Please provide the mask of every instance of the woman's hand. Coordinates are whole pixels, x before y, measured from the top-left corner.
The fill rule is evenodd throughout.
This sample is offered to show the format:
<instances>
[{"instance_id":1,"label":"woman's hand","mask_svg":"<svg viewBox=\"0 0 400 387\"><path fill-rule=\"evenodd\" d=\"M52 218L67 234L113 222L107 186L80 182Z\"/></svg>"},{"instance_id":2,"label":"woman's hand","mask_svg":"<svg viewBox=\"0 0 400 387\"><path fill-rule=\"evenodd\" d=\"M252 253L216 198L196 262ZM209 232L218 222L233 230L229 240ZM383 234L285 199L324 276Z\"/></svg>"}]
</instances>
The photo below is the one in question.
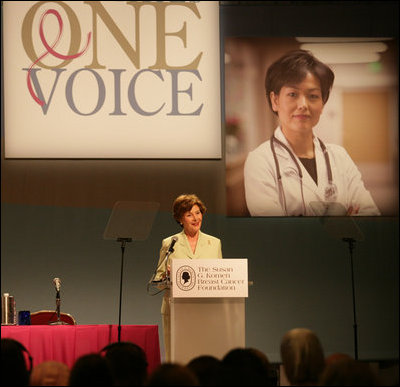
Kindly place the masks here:
<instances>
[{"instance_id":1,"label":"woman's hand","mask_svg":"<svg viewBox=\"0 0 400 387\"><path fill-rule=\"evenodd\" d=\"M162 273L161 277L163 278L161 279L167 279L165 278L170 277L171 267L171 266L172 265L168 264L166 271Z\"/></svg>"}]
</instances>

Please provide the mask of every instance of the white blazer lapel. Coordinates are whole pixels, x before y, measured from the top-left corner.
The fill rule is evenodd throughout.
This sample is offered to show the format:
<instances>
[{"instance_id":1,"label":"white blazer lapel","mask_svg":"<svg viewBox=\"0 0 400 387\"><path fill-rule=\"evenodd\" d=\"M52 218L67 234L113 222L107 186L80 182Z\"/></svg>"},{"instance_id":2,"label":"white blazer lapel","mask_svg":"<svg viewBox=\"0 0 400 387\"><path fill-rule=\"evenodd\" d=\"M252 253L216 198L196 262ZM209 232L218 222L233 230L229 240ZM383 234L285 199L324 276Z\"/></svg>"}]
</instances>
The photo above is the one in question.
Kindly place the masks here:
<instances>
[{"instance_id":1,"label":"white blazer lapel","mask_svg":"<svg viewBox=\"0 0 400 387\"><path fill-rule=\"evenodd\" d=\"M192 251L188 240L184 232L185 231L182 231L179 236L180 248L184 251L186 256L191 259L195 258L194 257L194 255Z\"/></svg>"},{"instance_id":2,"label":"white blazer lapel","mask_svg":"<svg viewBox=\"0 0 400 387\"><path fill-rule=\"evenodd\" d=\"M201 231L199 233L198 242L197 240L196 250L194 256L196 258L198 258L198 256L200 253L200 252L204 251L204 248L207 243L207 239Z\"/></svg>"}]
</instances>

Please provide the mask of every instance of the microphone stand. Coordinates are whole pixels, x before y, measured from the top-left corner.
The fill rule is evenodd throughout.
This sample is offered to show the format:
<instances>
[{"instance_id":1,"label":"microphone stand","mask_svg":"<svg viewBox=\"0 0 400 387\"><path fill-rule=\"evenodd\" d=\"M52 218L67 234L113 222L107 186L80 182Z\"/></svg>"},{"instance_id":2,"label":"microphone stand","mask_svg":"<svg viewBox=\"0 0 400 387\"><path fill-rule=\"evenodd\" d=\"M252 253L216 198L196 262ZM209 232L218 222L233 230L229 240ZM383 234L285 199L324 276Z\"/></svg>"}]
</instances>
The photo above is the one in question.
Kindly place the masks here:
<instances>
[{"instance_id":1,"label":"microphone stand","mask_svg":"<svg viewBox=\"0 0 400 387\"><path fill-rule=\"evenodd\" d=\"M69 325L67 322L61 321L60 316L60 309L61 301L60 294L60 290L56 290L56 305L57 321L53 322L50 322L49 326L50 325Z\"/></svg>"},{"instance_id":2,"label":"microphone stand","mask_svg":"<svg viewBox=\"0 0 400 387\"><path fill-rule=\"evenodd\" d=\"M118 342L120 342L121 338L121 312L122 292L123 271L124 263L124 255L126 242L131 242L133 238L118 238L117 241L122 243L121 244L121 264L120 281L120 285L119 306L119 312L118 333Z\"/></svg>"},{"instance_id":3,"label":"microphone stand","mask_svg":"<svg viewBox=\"0 0 400 387\"><path fill-rule=\"evenodd\" d=\"M169 255L174 251L173 249L169 249L166 254L163 260L156 268L149 281L147 285L147 293L151 295L155 295L158 294L170 286L170 277L168 274L168 269ZM166 275L164 279L156 280L155 279L157 273L159 268L163 266L164 264L166 269L165 271ZM156 288L158 290L154 293L153 293L149 290Z\"/></svg>"},{"instance_id":4,"label":"microphone stand","mask_svg":"<svg viewBox=\"0 0 400 387\"><path fill-rule=\"evenodd\" d=\"M166 277L166 281L167 287L169 287L171 282L170 276L170 272L168 270L169 259L170 255L174 250L172 247L172 249L170 248L167 252L167 253L164 259L165 265Z\"/></svg>"},{"instance_id":5,"label":"microphone stand","mask_svg":"<svg viewBox=\"0 0 400 387\"><path fill-rule=\"evenodd\" d=\"M356 310L355 295L354 277L353 262L353 252L355 241L355 239L351 238L343 238L343 241L348 243L350 255L351 271L352 291L353 313L353 319L354 341L354 352L355 352L354 356L355 360L358 360L358 349L357 328Z\"/></svg>"}]
</instances>

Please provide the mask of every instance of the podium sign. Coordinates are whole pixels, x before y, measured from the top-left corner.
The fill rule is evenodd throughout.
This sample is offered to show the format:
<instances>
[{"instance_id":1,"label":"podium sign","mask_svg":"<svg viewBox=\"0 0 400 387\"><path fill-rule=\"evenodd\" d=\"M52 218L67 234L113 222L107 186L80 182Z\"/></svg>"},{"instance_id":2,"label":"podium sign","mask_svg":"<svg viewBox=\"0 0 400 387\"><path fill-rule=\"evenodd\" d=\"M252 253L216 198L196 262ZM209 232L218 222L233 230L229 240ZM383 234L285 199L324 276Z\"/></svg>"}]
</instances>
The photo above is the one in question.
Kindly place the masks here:
<instances>
[{"instance_id":1,"label":"podium sign","mask_svg":"<svg viewBox=\"0 0 400 387\"><path fill-rule=\"evenodd\" d=\"M171 265L171 276L172 298L189 298L204 297L209 298L244 297L248 297L248 290L247 259L173 259Z\"/></svg>"},{"instance_id":2,"label":"podium sign","mask_svg":"<svg viewBox=\"0 0 400 387\"><path fill-rule=\"evenodd\" d=\"M171 295L170 299L171 315L171 360L185 364L195 357L202 355L212 355L221 359L231 348L245 347L245 300L248 296L247 259L173 259L171 263Z\"/></svg>"}]
</instances>

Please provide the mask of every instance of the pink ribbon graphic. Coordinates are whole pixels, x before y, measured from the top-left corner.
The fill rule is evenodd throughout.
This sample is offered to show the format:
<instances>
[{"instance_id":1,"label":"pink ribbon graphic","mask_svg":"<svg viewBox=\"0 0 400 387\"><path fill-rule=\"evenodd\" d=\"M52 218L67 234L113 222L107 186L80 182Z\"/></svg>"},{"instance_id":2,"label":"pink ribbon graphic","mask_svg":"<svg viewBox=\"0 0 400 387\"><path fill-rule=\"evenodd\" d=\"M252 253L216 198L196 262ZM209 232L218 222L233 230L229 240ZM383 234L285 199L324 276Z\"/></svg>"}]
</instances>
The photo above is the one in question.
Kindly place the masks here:
<instances>
[{"instance_id":1,"label":"pink ribbon graphic","mask_svg":"<svg viewBox=\"0 0 400 387\"><path fill-rule=\"evenodd\" d=\"M42 59L49 54L49 53L55 57L60 59L67 60L74 59L79 57L85 53L89 45L91 38L91 33L89 31L86 45L82 51L77 53L73 55L63 55L59 53L54 50L55 46L57 45L62 34L63 28L63 23L62 19L60 15L57 11L53 9L48 9L42 16L40 20L40 24L39 31L40 38L47 51L38 58L30 67L28 71L27 78L27 83L28 89L32 97L40 106L44 106L44 101L37 97L33 89L31 81L31 71L34 66ZM48 14L52 14L56 16L58 21L59 27L59 32L54 42L51 46L47 43L43 30L43 25L44 19Z\"/></svg>"}]
</instances>

